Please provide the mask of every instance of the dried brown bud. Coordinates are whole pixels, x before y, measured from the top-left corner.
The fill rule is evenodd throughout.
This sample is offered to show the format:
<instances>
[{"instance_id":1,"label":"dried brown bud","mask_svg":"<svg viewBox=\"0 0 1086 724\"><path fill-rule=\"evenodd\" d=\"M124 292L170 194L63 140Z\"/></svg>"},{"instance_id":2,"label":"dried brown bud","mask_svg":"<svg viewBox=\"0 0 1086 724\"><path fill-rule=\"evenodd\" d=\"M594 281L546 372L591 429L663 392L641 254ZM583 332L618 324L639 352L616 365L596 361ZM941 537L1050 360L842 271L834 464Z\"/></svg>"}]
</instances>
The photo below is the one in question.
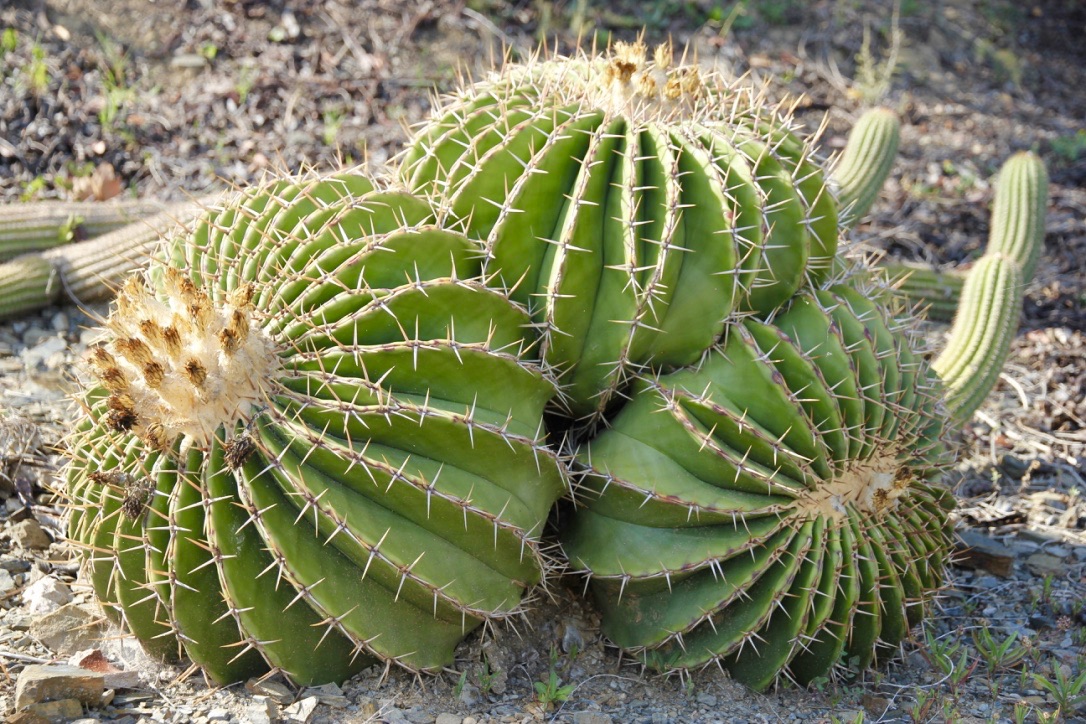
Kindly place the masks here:
<instances>
[{"instance_id":1,"label":"dried brown bud","mask_svg":"<svg viewBox=\"0 0 1086 724\"><path fill-rule=\"evenodd\" d=\"M141 340L137 338L120 338L114 342L115 349L119 353L133 365L142 368L153 361L153 355L151 349Z\"/></svg>"},{"instance_id":2,"label":"dried brown bud","mask_svg":"<svg viewBox=\"0 0 1086 724\"><path fill-rule=\"evenodd\" d=\"M145 381L150 388L157 389L162 383L165 376L165 370L162 365L157 362L151 362L143 367L143 376Z\"/></svg>"},{"instance_id":3,"label":"dried brown bud","mask_svg":"<svg viewBox=\"0 0 1086 724\"><path fill-rule=\"evenodd\" d=\"M167 326L162 331L162 339L163 345L166 351L170 356L175 357L181 356L182 346L181 336L176 327L172 326Z\"/></svg>"},{"instance_id":4,"label":"dried brown bud","mask_svg":"<svg viewBox=\"0 0 1086 724\"><path fill-rule=\"evenodd\" d=\"M247 432L226 442L224 446L224 461L229 469L236 470L242 466L246 460L255 451L255 444Z\"/></svg>"},{"instance_id":5,"label":"dried brown bud","mask_svg":"<svg viewBox=\"0 0 1086 724\"><path fill-rule=\"evenodd\" d=\"M191 358L185 363L184 370L186 376L194 387L202 387L207 377L207 370L196 358Z\"/></svg>"}]
</instances>

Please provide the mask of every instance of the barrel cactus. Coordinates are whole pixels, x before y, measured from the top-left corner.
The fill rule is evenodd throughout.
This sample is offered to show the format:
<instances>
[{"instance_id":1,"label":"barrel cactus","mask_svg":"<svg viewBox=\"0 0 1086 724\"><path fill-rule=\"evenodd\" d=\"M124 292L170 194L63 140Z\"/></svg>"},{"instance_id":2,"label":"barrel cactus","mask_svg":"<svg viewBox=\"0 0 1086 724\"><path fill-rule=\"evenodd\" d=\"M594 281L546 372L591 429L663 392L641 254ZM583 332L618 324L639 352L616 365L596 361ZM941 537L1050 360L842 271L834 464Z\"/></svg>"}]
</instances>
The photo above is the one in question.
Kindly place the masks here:
<instances>
[{"instance_id":1,"label":"barrel cactus","mask_svg":"<svg viewBox=\"0 0 1086 724\"><path fill-rule=\"evenodd\" d=\"M672 66L672 48L662 45L649 60L644 44L618 44L607 57L556 58L512 66L450 98L418 133L400 159L400 176L412 189L432 195L466 223L467 233L485 242L487 283L509 290L511 298L527 306L543 334L540 355L559 375L572 417L598 419L633 372L692 364L714 343L735 313L769 314L808 282L823 282L830 271L839 236L838 207L809 145L792 131L788 120L747 85L733 84L693 66Z\"/></svg>"},{"instance_id":2,"label":"barrel cactus","mask_svg":"<svg viewBox=\"0 0 1086 724\"><path fill-rule=\"evenodd\" d=\"M696 367L637 380L628 403L606 430L577 449L577 461L584 472L579 498L583 505L563 532L563 545L572 569L589 575L608 637L659 670L679 670L716 662L742 682L760 690L782 674L806 683L850 659L865 667L880 644L895 645L921 616L926 598L941 584L950 535L946 515L953 501L937 480L947 458L939 383L918 352L907 321L888 312L850 285L837 285L798 296L769 322L746 319L729 327L723 342Z\"/></svg>"},{"instance_id":3,"label":"barrel cactus","mask_svg":"<svg viewBox=\"0 0 1086 724\"><path fill-rule=\"evenodd\" d=\"M455 644L481 623L520 614L526 591L539 582L550 561L539 541L549 509L567 487L563 467L545 443L541 414L556 388L525 356L536 340L526 311L481 283L478 244L437 224L430 204L402 191L374 190L371 182L351 174L333 178L283 181L248 192L200 218L194 232L169 241L146 272L127 281L89 362L98 381L84 398L85 416L70 441L72 460L67 470L70 538L84 546L94 588L110 615L161 657L184 653L220 684L279 668L300 684L342 680L378 659L415 670L437 670L451 662Z\"/></svg>"}]
</instances>

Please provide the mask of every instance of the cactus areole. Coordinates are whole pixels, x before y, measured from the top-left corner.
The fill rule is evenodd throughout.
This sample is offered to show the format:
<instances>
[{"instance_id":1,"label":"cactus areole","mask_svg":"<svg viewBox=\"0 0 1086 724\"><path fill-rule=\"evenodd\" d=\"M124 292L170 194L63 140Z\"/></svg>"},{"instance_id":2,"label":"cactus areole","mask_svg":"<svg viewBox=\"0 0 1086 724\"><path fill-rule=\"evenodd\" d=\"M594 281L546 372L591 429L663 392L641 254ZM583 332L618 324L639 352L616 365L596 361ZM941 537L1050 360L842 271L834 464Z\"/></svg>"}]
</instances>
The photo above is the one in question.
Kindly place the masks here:
<instances>
[{"instance_id":1,"label":"cactus areole","mask_svg":"<svg viewBox=\"0 0 1086 724\"><path fill-rule=\"evenodd\" d=\"M88 357L99 384L84 397L87 413L71 439L72 460L67 470L70 538L84 546L95 591L109 614L161 657L185 654L220 684L279 669L301 684L341 681L377 659L414 670L437 670L451 662L456 643L482 622L519 615L526 592L539 583L549 562L539 543L548 511L567 486L562 466L545 444L542 415L556 388L525 356L536 340L526 311L480 282L479 243L437 224L430 204L407 193L375 190L364 177L349 175L259 187L206 214L192 234L168 242L146 273L127 282L109 318L104 341Z\"/></svg>"},{"instance_id":2,"label":"cactus areole","mask_svg":"<svg viewBox=\"0 0 1086 724\"><path fill-rule=\"evenodd\" d=\"M787 120L749 87L728 84L715 74L690 65L673 66L671 46L659 47L650 60L644 44L618 44L606 58L554 58L511 67L452 96L418 133L401 158L400 175L412 189L429 194L466 222L468 234L485 241L487 283L508 290L512 298L528 307L542 332L541 357L558 374L573 418L599 418L630 375L651 365L659 369L691 364L720 337L726 322L740 311L768 315L808 281L821 281L829 274L838 239L838 209L810 146L794 134Z\"/></svg>"}]
</instances>

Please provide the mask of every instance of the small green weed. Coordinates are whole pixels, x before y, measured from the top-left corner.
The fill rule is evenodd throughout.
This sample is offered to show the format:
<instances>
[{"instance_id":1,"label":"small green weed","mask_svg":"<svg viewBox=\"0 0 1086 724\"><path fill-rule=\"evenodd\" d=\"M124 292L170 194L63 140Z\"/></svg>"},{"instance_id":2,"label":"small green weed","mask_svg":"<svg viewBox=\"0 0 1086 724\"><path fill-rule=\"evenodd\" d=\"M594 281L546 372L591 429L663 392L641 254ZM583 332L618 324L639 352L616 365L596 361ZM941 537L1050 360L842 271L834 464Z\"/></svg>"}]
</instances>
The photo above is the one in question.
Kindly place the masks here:
<instances>
[{"instance_id":1,"label":"small green weed","mask_svg":"<svg viewBox=\"0 0 1086 724\"><path fill-rule=\"evenodd\" d=\"M1063 668L1054 664L1052 668L1052 679L1040 674L1034 674L1033 678L1035 683L1049 693L1058 706L1059 711L1069 715L1073 713L1086 702L1086 671L1082 671L1077 677L1065 674Z\"/></svg>"},{"instance_id":2,"label":"small green weed","mask_svg":"<svg viewBox=\"0 0 1086 724\"><path fill-rule=\"evenodd\" d=\"M548 672L547 677L542 681L534 682L537 701L546 709L555 702L564 702L571 696L576 687L573 683L562 685L557 671L558 651L556 647L552 645L550 652Z\"/></svg>"},{"instance_id":3,"label":"small green weed","mask_svg":"<svg viewBox=\"0 0 1086 724\"><path fill-rule=\"evenodd\" d=\"M1086 153L1086 129L1079 129L1076 133L1062 136L1055 138L1051 141L1051 148L1053 153L1062 160L1068 162L1072 163L1076 161Z\"/></svg>"}]
</instances>

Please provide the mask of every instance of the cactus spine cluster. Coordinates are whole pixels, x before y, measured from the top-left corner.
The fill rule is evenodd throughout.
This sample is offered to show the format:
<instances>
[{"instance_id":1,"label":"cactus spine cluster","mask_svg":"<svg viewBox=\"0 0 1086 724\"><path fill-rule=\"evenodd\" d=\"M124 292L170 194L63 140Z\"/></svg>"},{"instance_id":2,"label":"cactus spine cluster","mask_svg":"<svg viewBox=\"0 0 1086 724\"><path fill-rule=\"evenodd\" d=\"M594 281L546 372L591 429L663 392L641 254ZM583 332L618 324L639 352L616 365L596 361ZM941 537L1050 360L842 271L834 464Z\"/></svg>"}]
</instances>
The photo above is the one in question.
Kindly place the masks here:
<instances>
[{"instance_id":1,"label":"cactus spine cluster","mask_svg":"<svg viewBox=\"0 0 1086 724\"><path fill-rule=\"evenodd\" d=\"M278 182L235 197L164 246L146 273L127 282L108 323L109 340L90 354L98 382L85 396L86 417L72 440L70 537L86 546L96 595L145 645L164 656L183 651L219 683L278 668L300 684L342 679L376 659L424 672L446 665L461 638L482 623L515 615L549 566L540 538L551 505L568 487L563 463L546 436L544 409L558 418L577 479L576 511L562 520L561 547L572 569L588 578L610 639L655 669L674 671L715 663L755 689L784 677L807 683L850 661L865 665L904 638L941 582L948 555L950 495L939 485L948 421L968 415L994 382L1017 320L1024 238L1040 227L1005 220L1016 231L966 283L964 310L946 351L929 367L911 319L837 252L839 234L871 203L896 148L896 118L877 113L860 126L836 171L843 208L808 144L754 93L688 66L674 67L666 45L652 56L637 42L600 57L557 58L509 68L450 99L400 157L399 177L413 192L378 190L361 175Z\"/></svg>"},{"instance_id":2,"label":"cactus spine cluster","mask_svg":"<svg viewBox=\"0 0 1086 724\"><path fill-rule=\"evenodd\" d=\"M518 615L525 592L540 581L549 562L540 545L543 523L567 482L555 455L544 445L542 411L556 390L539 369L522 359L535 340L525 311L480 283L477 244L436 224L430 205L402 192L378 191L363 177L345 176L308 182L285 181L247 194L202 219L194 232L168 245L146 273L127 282L108 323L109 340L89 354L98 383L85 400L90 415L71 443L76 453L66 475L73 506L68 532L89 551L95 593L145 644L161 654L176 653L177 644L219 684L275 668L302 684L343 679L379 658L415 670L435 670L451 662L454 645L482 622Z\"/></svg>"},{"instance_id":3,"label":"cactus spine cluster","mask_svg":"<svg viewBox=\"0 0 1086 724\"><path fill-rule=\"evenodd\" d=\"M413 189L437 197L467 223L467 232L486 243L486 276L530 309L543 335L540 355L559 374L572 416L587 419L602 414L632 371L690 365L721 335L726 321L741 310L770 314L806 283L822 281L830 270L838 238L837 207L810 148L749 88L729 85L693 66L671 67L671 47L661 46L649 61L644 44L619 44L608 58L557 59L512 67L463 91L439 110L437 119L421 130L401 160L400 175Z\"/></svg>"}]
</instances>

